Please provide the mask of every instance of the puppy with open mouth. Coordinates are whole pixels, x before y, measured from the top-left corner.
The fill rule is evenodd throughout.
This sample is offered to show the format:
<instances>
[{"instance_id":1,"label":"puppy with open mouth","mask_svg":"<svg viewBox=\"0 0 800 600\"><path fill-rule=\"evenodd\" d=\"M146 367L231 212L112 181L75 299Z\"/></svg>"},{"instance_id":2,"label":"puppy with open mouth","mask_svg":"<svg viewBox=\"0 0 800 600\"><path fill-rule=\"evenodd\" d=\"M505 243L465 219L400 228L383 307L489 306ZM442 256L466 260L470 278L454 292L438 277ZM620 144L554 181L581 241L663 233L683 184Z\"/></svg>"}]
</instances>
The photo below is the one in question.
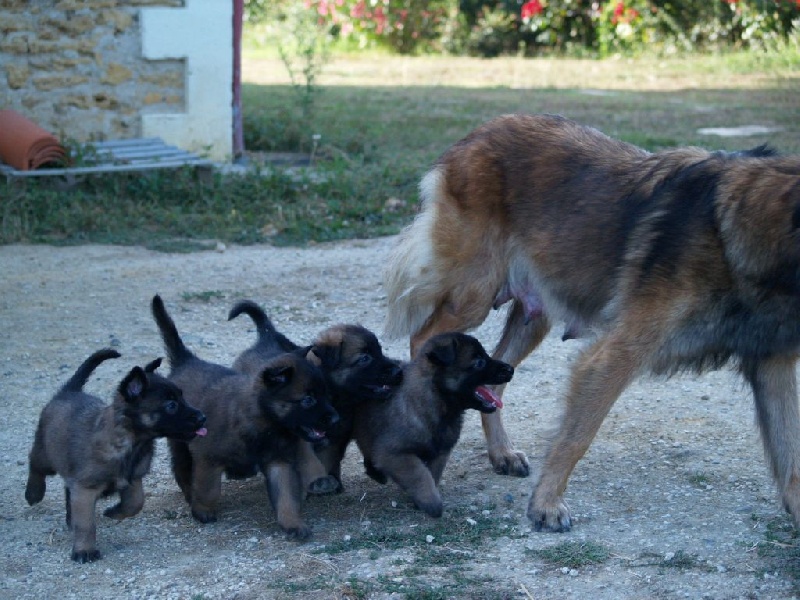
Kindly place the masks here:
<instances>
[{"instance_id":1,"label":"puppy with open mouth","mask_svg":"<svg viewBox=\"0 0 800 600\"><path fill-rule=\"evenodd\" d=\"M433 517L441 517L443 509L441 496L437 487L451 452L460 437L464 412L470 408L489 414L502 407L501 397L487 386L502 385L510 381L514 371L509 364L490 358L482 346L474 337L461 333L445 333L430 338L412 361L405 366L402 386L387 402L364 404L355 417L354 437L363 455L367 474L380 483L385 483L389 477L412 496L416 506Z\"/></svg>"}]
</instances>

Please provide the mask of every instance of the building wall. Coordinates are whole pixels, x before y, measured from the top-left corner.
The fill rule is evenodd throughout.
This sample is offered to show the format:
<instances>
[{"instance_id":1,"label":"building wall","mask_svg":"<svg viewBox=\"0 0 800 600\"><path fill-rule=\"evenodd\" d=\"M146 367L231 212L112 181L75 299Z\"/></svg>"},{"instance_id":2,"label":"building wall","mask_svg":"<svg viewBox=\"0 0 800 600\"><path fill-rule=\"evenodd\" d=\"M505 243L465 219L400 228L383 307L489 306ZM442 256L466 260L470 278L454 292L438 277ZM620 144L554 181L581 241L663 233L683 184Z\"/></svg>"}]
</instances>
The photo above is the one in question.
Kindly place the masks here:
<instances>
[{"instance_id":1,"label":"building wall","mask_svg":"<svg viewBox=\"0 0 800 600\"><path fill-rule=\"evenodd\" d=\"M64 140L81 142L159 136L167 142L220 159L230 158L232 139L232 2L222 0L0 0L0 108L13 108ZM203 111L204 127L197 127L198 112Z\"/></svg>"}]
</instances>

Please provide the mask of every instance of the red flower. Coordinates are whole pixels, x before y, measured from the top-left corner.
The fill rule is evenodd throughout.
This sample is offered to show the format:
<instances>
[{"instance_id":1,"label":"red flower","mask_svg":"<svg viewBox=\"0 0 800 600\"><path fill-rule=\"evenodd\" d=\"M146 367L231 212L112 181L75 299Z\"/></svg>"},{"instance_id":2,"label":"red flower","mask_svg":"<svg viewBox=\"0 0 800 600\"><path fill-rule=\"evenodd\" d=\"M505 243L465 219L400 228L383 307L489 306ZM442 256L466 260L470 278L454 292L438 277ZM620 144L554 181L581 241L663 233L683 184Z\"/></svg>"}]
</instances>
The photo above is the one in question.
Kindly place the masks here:
<instances>
[{"instance_id":1,"label":"red flower","mask_svg":"<svg viewBox=\"0 0 800 600\"><path fill-rule=\"evenodd\" d=\"M522 5L521 10L521 17L524 19L528 19L533 17L543 12L543 7L540 0L530 0Z\"/></svg>"}]
</instances>

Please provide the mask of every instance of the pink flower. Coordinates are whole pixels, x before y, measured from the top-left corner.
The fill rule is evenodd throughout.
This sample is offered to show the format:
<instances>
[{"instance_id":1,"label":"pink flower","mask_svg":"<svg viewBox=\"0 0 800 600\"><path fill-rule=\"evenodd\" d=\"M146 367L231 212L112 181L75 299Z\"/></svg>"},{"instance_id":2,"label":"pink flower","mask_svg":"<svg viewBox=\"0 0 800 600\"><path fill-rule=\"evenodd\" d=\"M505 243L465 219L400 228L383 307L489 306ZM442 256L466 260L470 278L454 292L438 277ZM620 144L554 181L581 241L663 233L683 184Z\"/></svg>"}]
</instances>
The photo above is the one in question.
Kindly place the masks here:
<instances>
[{"instance_id":1,"label":"pink flower","mask_svg":"<svg viewBox=\"0 0 800 600\"><path fill-rule=\"evenodd\" d=\"M529 19L543 12L543 7L540 0L530 0L522 5L521 10L521 17L524 19Z\"/></svg>"}]
</instances>

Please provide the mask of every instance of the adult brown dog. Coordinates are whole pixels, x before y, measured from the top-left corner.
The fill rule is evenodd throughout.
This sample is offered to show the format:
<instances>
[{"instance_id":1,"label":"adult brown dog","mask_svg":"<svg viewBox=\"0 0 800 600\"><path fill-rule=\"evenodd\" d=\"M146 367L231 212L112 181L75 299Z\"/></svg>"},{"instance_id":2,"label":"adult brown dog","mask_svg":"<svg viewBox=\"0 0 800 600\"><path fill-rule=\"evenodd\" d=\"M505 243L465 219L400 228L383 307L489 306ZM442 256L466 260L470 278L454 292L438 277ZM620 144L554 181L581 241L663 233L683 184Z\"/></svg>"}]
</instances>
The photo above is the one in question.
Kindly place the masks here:
<instances>
[{"instance_id":1,"label":"adult brown dog","mask_svg":"<svg viewBox=\"0 0 800 600\"><path fill-rule=\"evenodd\" d=\"M565 531L571 527L569 510L562 498L572 469L588 448L613 403L633 378L647 372L669 374L685 368L701 371L733 362L752 387L763 443L785 506L797 524L800 517L800 432L795 369L800 340L800 158L776 156L767 146L732 154L685 147L652 154L555 115L507 115L488 122L448 149L421 182L422 212L401 236L387 271L388 313L387 334L411 336L412 353L429 337L441 331L468 330L480 325L492 308L513 300L495 356L516 366L539 344L554 322L565 321L569 335L596 329L599 338L583 353L573 369L563 420L548 450L527 513L538 530ZM529 469L524 455L514 452L497 413L483 419L491 459L496 470L525 476Z\"/></svg>"},{"instance_id":2,"label":"adult brown dog","mask_svg":"<svg viewBox=\"0 0 800 600\"><path fill-rule=\"evenodd\" d=\"M351 324L338 324L327 328L318 334L312 343L309 359L319 366L326 380L331 397L331 402L339 417L339 421L327 429L325 442L315 449L310 442L301 442L298 468L306 491L314 495L342 491L341 476L341 463L351 439L355 414L364 403L385 402L402 381L403 372L399 361L386 357L376 336L363 326ZM278 354L297 350L298 346L277 330L261 307L250 300L241 300L231 310L227 319L232 320L244 312L255 322L258 335L256 342L237 357L233 365L234 370L252 374L263 368L264 364Z\"/></svg>"},{"instance_id":3,"label":"adult brown dog","mask_svg":"<svg viewBox=\"0 0 800 600\"><path fill-rule=\"evenodd\" d=\"M261 471L265 475L268 494L277 516L278 525L292 538L303 540L311 536L311 529L301 518L302 495L295 465L299 440L318 441L325 437L324 429L334 424L338 418L330 403L324 379L318 368L305 359L308 349L277 355L263 365L256 375L243 374L227 367L200 359L185 346L160 296L152 299L152 312L167 350L171 368L169 379L182 388L188 399L206 413L209 433L205 438L188 442L170 440L173 474L191 508L193 517L203 523L216 521L223 472L230 471L248 475Z\"/></svg>"},{"instance_id":4,"label":"adult brown dog","mask_svg":"<svg viewBox=\"0 0 800 600\"><path fill-rule=\"evenodd\" d=\"M116 492L120 498L119 502L105 511L104 515L119 521L140 513L144 503L143 477L149 472L157 437L167 436L187 440L206 434L204 415L186 403L179 388L154 372L162 360L158 358L144 368L134 367L120 383L112 403L108 406L99 398L85 393L82 388L94 370L104 361L121 356L114 349L104 349L91 355L42 410L30 455L29 472L25 493L26 500L32 505L42 500L46 490L46 477L58 474L64 479L67 523L73 534L72 560L83 563L95 561L101 557L96 545L95 505L98 499Z\"/></svg>"},{"instance_id":5,"label":"adult brown dog","mask_svg":"<svg viewBox=\"0 0 800 600\"><path fill-rule=\"evenodd\" d=\"M367 474L380 483L386 483L388 476L413 498L416 506L434 518L442 515L443 506L438 484L451 452L460 437L464 412L469 409L478 410L485 414L492 413L502 406L500 399L485 386L503 384L511 380L514 370L509 364L490 358L478 340L464 333L444 333L427 340L416 357L405 366L402 386L384 403L364 403L355 415L354 437L363 455Z\"/></svg>"}]
</instances>

